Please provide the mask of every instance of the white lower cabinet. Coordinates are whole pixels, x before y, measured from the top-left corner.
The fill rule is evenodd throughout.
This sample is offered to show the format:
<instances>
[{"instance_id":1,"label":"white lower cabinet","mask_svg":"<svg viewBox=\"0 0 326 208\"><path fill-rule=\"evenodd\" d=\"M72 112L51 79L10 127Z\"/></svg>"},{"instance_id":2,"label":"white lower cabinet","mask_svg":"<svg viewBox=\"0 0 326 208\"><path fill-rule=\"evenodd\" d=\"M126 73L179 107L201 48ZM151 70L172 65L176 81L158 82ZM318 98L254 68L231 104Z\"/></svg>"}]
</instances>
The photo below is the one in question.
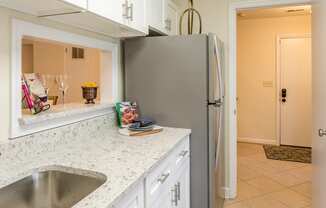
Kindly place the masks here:
<instances>
[{"instance_id":1,"label":"white lower cabinet","mask_svg":"<svg viewBox=\"0 0 326 208\"><path fill-rule=\"evenodd\" d=\"M127 193L119 202L114 205L115 208L190 208L190 170L189 147L189 137L188 137L180 144L179 144L171 154L148 174L138 186Z\"/></svg>"},{"instance_id":2,"label":"white lower cabinet","mask_svg":"<svg viewBox=\"0 0 326 208\"><path fill-rule=\"evenodd\" d=\"M141 182L136 187L132 189L113 206L113 207L118 208L142 208L146 207L144 205L145 200L144 199L144 184L145 183Z\"/></svg>"},{"instance_id":3,"label":"white lower cabinet","mask_svg":"<svg viewBox=\"0 0 326 208\"><path fill-rule=\"evenodd\" d=\"M173 208L171 199L172 197L172 192L167 189L160 195L160 197L153 201L150 207L153 208Z\"/></svg>"},{"instance_id":4,"label":"white lower cabinet","mask_svg":"<svg viewBox=\"0 0 326 208\"><path fill-rule=\"evenodd\" d=\"M171 199L173 207L178 208L189 208L190 206L190 181L189 167L190 169L189 160L189 156L181 167L176 173L174 179L173 186L171 187L172 193Z\"/></svg>"}]
</instances>

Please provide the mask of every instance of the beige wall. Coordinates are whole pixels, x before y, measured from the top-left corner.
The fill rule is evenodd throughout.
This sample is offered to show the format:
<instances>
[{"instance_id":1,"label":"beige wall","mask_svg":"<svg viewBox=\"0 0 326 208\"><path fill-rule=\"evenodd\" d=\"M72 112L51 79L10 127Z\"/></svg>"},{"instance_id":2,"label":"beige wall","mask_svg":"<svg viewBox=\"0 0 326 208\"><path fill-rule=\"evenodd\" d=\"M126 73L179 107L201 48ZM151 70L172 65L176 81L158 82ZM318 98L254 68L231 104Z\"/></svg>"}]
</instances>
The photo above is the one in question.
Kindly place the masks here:
<instances>
[{"instance_id":1,"label":"beige wall","mask_svg":"<svg viewBox=\"0 0 326 208\"><path fill-rule=\"evenodd\" d=\"M0 61L1 65L0 70L0 87L1 91L0 96L0 116L1 120L0 125L0 142L7 142L9 137L10 115L10 105L11 107L10 98L10 78L11 66L10 62L11 58L11 19L15 18L47 26L66 31L88 36L94 38L100 39L106 41L120 44L120 41L118 40L96 34L94 33L68 27L58 23L44 19L42 19L23 14L1 7L0 8ZM119 64L118 77L119 89L118 96L121 100L123 96L123 82L120 55L119 57Z\"/></svg>"},{"instance_id":2,"label":"beige wall","mask_svg":"<svg viewBox=\"0 0 326 208\"><path fill-rule=\"evenodd\" d=\"M67 64L65 69L67 74L69 78L69 87L67 95L67 102L83 102L81 87L84 82L95 82L100 85L100 50L96 49L88 48L84 48L84 59L72 59L72 47L67 47L68 51L68 55L66 57ZM100 92L98 92L98 99L100 96Z\"/></svg>"},{"instance_id":3,"label":"beige wall","mask_svg":"<svg viewBox=\"0 0 326 208\"><path fill-rule=\"evenodd\" d=\"M33 45L31 44L23 44L22 49L22 72L25 73L32 73L34 68L33 56L34 54L33 49Z\"/></svg>"},{"instance_id":4,"label":"beige wall","mask_svg":"<svg viewBox=\"0 0 326 208\"><path fill-rule=\"evenodd\" d=\"M55 81L55 75L68 75L68 89L65 98L65 103L78 102L83 102L82 93L81 87L84 82L95 82L100 84L100 50L91 48L84 48L84 59L72 59L72 49L73 45L63 43L59 43L47 41L43 41L33 40L34 54L34 65L33 72L38 73L45 75L51 75L52 77L49 83L50 90L49 94L59 96L59 103L63 102L61 94L58 90L58 86ZM98 93L98 99L100 96L100 90Z\"/></svg>"},{"instance_id":5,"label":"beige wall","mask_svg":"<svg viewBox=\"0 0 326 208\"><path fill-rule=\"evenodd\" d=\"M64 46L62 45L47 42L39 41L33 41L34 51L34 57L33 61L34 63L34 67L33 71L34 73L38 73L42 75L52 75L52 76L65 73L64 72L64 65L65 67L64 58ZM57 95L59 94L59 90L57 89L57 85L55 85L54 81L54 77L52 77L52 82L48 83L49 89L49 95L54 96L52 95Z\"/></svg>"},{"instance_id":6,"label":"beige wall","mask_svg":"<svg viewBox=\"0 0 326 208\"><path fill-rule=\"evenodd\" d=\"M276 106L277 102L276 75L276 51L277 47L276 42L277 35L284 34L303 34L310 33L311 29L311 16L294 16L290 17L266 18L260 19L238 20L238 63L237 74L238 84L237 88L238 96L238 138L245 138L276 141Z\"/></svg>"}]
</instances>

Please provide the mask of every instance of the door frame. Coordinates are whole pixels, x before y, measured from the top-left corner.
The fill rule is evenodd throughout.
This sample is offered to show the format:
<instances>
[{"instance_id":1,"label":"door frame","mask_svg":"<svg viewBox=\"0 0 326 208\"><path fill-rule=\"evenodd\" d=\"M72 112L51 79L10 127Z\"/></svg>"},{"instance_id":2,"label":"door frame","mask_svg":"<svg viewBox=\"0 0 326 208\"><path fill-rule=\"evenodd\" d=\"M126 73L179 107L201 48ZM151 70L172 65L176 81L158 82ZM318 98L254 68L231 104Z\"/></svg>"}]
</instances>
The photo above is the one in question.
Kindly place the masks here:
<instances>
[{"instance_id":1,"label":"door frame","mask_svg":"<svg viewBox=\"0 0 326 208\"><path fill-rule=\"evenodd\" d=\"M301 34L281 34L277 36L276 45L276 71L276 101L277 99L276 108L276 130L277 142L276 140L277 145L281 145L281 105L279 97L279 95L281 87L281 62L280 58L281 54L281 40L284 39L306 38L311 38L311 34L309 33L305 33Z\"/></svg>"},{"instance_id":2,"label":"door frame","mask_svg":"<svg viewBox=\"0 0 326 208\"><path fill-rule=\"evenodd\" d=\"M245 9L261 8L281 6L286 6L306 4L310 4L313 2L310 0L247 0L239 2L233 2L229 4L228 29L228 35L229 45L228 58L227 62L228 64L229 72L227 80L228 95L228 99L227 120L227 128L229 141L228 145L229 151L228 159L229 163L228 172L228 190L226 190L225 197L228 198L235 198L237 194L237 103L236 99L237 93L236 89L237 87L237 24L237 11Z\"/></svg>"}]
</instances>

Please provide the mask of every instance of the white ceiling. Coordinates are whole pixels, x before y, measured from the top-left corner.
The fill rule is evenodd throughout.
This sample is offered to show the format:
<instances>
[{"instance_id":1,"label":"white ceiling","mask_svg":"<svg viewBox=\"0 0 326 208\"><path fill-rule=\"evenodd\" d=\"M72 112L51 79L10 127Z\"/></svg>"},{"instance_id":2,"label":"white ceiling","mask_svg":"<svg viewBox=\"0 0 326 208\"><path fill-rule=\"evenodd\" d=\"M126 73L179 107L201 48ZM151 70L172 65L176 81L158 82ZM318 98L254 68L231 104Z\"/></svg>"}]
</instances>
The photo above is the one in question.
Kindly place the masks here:
<instances>
[{"instance_id":1,"label":"white ceiling","mask_svg":"<svg viewBox=\"0 0 326 208\"><path fill-rule=\"evenodd\" d=\"M241 19L245 19L264 18L283 17L290 16L307 15L311 15L311 6L309 5L303 5L301 6L282 7L276 8L269 8L257 9L243 10L238 12L238 18Z\"/></svg>"}]
</instances>

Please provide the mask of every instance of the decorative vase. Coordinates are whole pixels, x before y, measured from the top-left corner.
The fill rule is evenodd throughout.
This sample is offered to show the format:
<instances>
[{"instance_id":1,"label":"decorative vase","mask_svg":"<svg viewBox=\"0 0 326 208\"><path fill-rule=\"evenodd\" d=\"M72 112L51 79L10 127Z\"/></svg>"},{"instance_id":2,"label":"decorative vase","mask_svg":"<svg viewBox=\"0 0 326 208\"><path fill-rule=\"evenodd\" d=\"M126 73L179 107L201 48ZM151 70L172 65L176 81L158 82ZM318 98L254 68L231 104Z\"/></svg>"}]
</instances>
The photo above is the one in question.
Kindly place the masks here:
<instances>
[{"instance_id":1,"label":"decorative vase","mask_svg":"<svg viewBox=\"0 0 326 208\"><path fill-rule=\"evenodd\" d=\"M83 98L87 101L86 102L85 104L95 104L94 100L96 99L97 95L97 88L99 87L82 87Z\"/></svg>"}]
</instances>

